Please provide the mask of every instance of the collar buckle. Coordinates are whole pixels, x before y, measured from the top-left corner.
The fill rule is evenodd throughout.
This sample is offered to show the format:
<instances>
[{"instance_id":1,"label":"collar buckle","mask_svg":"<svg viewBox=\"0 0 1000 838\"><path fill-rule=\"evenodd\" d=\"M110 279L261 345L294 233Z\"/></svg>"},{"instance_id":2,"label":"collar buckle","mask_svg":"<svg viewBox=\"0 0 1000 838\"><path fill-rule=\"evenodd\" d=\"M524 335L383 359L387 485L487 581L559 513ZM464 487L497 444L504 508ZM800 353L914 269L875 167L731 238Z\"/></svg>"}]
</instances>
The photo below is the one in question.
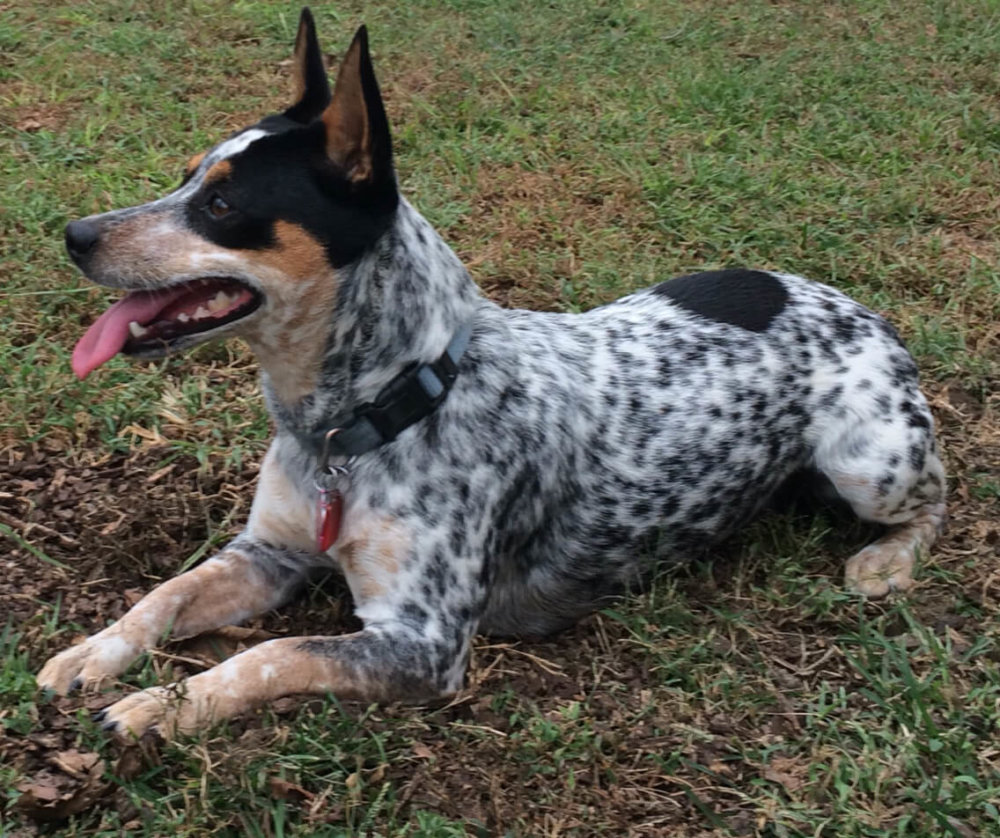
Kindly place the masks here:
<instances>
[{"instance_id":1,"label":"collar buckle","mask_svg":"<svg viewBox=\"0 0 1000 838\"><path fill-rule=\"evenodd\" d=\"M341 417L335 427L306 434L295 434L305 449L318 455L318 472L327 475L347 471L355 457L392 441L403 431L431 414L446 398L458 375L458 363L467 348L472 332L472 323L467 323L457 331L443 354L432 363L412 363L382 389L374 401L360 406L346 419ZM348 466L330 468L329 461L332 455L348 457Z\"/></svg>"}]
</instances>

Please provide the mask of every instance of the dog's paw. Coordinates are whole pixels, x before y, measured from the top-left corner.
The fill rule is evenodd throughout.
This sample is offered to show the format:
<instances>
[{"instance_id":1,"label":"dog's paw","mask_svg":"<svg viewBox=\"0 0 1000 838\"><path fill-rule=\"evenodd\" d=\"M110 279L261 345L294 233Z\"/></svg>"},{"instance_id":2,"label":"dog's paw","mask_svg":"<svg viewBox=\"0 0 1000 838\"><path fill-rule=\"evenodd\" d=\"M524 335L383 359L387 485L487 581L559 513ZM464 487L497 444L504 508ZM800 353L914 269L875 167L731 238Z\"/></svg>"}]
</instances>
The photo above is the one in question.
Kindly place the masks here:
<instances>
[{"instance_id":1,"label":"dog's paw","mask_svg":"<svg viewBox=\"0 0 1000 838\"><path fill-rule=\"evenodd\" d=\"M124 671L141 650L118 634L101 632L49 659L36 677L39 688L51 690L60 695L65 695L79 688L90 691L99 689Z\"/></svg>"},{"instance_id":2,"label":"dog's paw","mask_svg":"<svg viewBox=\"0 0 1000 838\"><path fill-rule=\"evenodd\" d=\"M154 687L134 693L114 703L98 713L94 718L104 730L109 731L123 738L133 737L138 738L151 731L156 732L168 739L173 737L182 728L179 723L184 699L182 692L174 685L163 687Z\"/></svg>"},{"instance_id":3,"label":"dog's paw","mask_svg":"<svg viewBox=\"0 0 1000 838\"><path fill-rule=\"evenodd\" d=\"M102 728L122 738L139 738L149 732L154 732L166 739L172 739L179 733L191 733L210 724L214 720L213 701L200 696L198 690L189 688L190 681L183 681L175 684L150 688L131 694L106 708L94 717Z\"/></svg>"},{"instance_id":4,"label":"dog's paw","mask_svg":"<svg viewBox=\"0 0 1000 838\"><path fill-rule=\"evenodd\" d=\"M912 574L914 559L912 548L908 545L890 542L886 544L871 544L847 561L845 576L847 586L871 599L886 597L891 592L900 592L908 590L913 584Z\"/></svg>"}]
</instances>

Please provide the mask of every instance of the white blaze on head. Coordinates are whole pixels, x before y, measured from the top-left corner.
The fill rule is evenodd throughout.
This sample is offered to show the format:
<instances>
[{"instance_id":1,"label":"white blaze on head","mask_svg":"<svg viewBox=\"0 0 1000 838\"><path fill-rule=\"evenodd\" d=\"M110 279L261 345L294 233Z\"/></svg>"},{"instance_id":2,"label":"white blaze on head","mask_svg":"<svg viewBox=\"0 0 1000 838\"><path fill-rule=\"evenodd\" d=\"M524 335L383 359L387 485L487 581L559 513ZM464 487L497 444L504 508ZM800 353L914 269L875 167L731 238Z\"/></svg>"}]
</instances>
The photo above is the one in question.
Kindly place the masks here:
<instances>
[{"instance_id":1,"label":"white blaze on head","mask_svg":"<svg viewBox=\"0 0 1000 838\"><path fill-rule=\"evenodd\" d=\"M235 156L246 150L253 142L268 135L266 131L256 128L245 131L225 141L211 151L201 162L197 168L202 172L207 172L212 166L221 161ZM173 192L158 200L144 206L143 209L173 205L185 201L199 190L202 184L202 177L192 177L189 181Z\"/></svg>"},{"instance_id":2,"label":"white blaze on head","mask_svg":"<svg viewBox=\"0 0 1000 838\"><path fill-rule=\"evenodd\" d=\"M253 142L267 135L266 131L254 128L245 131L225 141L211 151L206 160L208 167L220 161L234 156L246 150Z\"/></svg>"}]
</instances>

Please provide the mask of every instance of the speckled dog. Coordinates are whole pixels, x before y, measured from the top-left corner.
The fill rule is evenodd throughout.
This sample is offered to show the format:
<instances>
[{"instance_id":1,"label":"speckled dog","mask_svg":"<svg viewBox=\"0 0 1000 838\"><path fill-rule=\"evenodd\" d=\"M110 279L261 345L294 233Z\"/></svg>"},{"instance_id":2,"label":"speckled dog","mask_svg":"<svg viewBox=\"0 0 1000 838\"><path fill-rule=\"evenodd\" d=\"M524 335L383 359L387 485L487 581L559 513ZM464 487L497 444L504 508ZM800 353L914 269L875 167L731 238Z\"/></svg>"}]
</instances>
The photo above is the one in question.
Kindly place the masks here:
<instances>
[{"instance_id":1,"label":"speckled dog","mask_svg":"<svg viewBox=\"0 0 1000 838\"><path fill-rule=\"evenodd\" d=\"M341 568L365 629L347 636L284 638L263 643L179 684L139 691L105 709L105 726L135 733L190 731L288 693L328 693L365 700L433 698L461 688L473 633L534 633L555 631L595 609L659 562L683 560L718 542L746 522L789 477L806 469L824 477L860 518L888 525L887 533L847 562L847 583L869 597L909 588L915 556L933 544L945 514L943 473L914 363L887 322L831 288L786 274L732 269L677 278L582 315L505 311L483 298L457 257L397 191L388 126L362 28L356 35L330 94L311 16L304 10L295 46L296 103L191 160L182 186L159 201L72 222L65 233L70 254L92 281L129 291L79 341L72 364L81 378L120 351L145 359L234 333L249 341L262 366L262 385L278 431L264 462L247 529L221 553L153 591L116 623L48 661L38 683L59 693L105 684L156 643L248 619L285 603L313 570Z\"/></svg>"}]
</instances>

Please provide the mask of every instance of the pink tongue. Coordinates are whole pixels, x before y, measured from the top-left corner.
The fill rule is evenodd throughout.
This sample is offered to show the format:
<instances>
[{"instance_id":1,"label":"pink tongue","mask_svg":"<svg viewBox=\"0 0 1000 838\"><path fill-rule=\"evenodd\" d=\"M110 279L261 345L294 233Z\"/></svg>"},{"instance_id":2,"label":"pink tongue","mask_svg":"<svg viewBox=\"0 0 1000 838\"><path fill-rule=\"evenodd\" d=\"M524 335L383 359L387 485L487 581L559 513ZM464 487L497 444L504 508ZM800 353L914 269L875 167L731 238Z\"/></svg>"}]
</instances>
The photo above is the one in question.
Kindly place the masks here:
<instances>
[{"instance_id":1,"label":"pink tongue","mask_svg":"<svg viewBox=\"0 0 1000 838\"><path fill-rule=\"evenodd\" d=\"M177 288L158 291L134 291L114 304L97 319L77 343L72 356L72 369L80 380L121 351L129 336L129 322L135 321L142 325L148 324L175 299L189 293L191 289Z\"/></svg>"}]
</instances>

